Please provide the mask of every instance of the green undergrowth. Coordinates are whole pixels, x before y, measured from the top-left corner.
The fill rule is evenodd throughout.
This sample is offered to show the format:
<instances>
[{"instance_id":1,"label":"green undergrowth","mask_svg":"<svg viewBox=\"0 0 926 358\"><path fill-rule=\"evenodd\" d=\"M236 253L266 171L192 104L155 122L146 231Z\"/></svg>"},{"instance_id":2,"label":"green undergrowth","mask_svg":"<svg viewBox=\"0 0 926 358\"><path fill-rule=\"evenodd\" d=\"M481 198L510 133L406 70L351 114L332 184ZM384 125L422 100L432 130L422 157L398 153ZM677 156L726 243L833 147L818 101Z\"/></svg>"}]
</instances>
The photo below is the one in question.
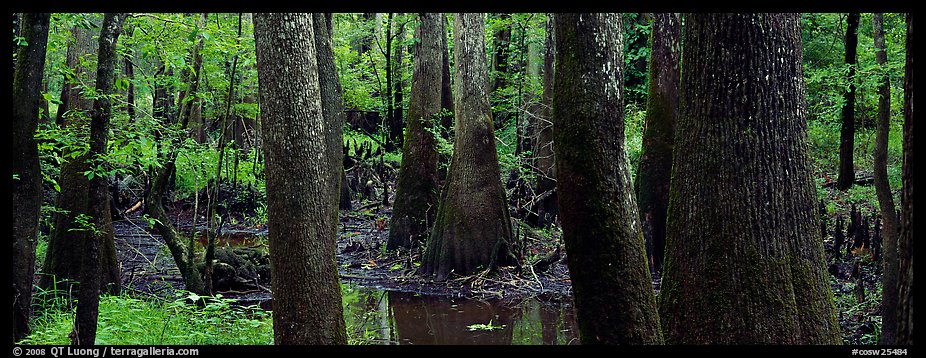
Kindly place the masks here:
<instances>
[{"instance_id":1,"label":"green undergrowth","mask_svg":"<svg viewBox=\"0 0 926 358\"><path fill-rule=\"evenodd\" d=\"M130 295L101 296L96 344L163 345L243 345L272 344L273 337L271 313L255 307L239 307L230 305L231 300L220 297L205 297L200 301L203 306L195 304L193 300L201 297L185 292L173 300L134 297ZM73 327L74 311L63 297L44 298L40 295L32 324L33 332L21 344L47 344L60 345L69 344L68 335Z\"/></svg>"}]
</instances>

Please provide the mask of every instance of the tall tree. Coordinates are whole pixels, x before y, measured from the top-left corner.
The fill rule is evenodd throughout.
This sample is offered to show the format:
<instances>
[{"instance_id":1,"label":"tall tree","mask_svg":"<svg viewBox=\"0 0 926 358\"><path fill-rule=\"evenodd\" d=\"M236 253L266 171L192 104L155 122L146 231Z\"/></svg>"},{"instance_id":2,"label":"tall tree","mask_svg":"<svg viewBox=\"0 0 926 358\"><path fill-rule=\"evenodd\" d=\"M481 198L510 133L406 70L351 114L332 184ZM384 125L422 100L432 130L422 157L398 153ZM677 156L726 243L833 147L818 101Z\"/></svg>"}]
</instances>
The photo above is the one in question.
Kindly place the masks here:
<instances>
[{"instance_id":1,"label":"tall tree","mask_svg":"<svg viewBox=\"0 0 926 358\"><path fill-rule=\"evenodd\" d=\"M840 344L840 332L824 263L822 243L816 233L820 226L813 183L810 177L802 60L800 19L798 14L686 14L680 106L669 198L666 260L659 298L660 315L667 344Z\"/></svg>"},{"instance_id":2,"label":"tall tree","mask_svg":"<svg viewBox=\"0 0 926 358\"><path fill-rule=\"evenodd\" d=\"M56 211L53 218L55 225L49 236L49 241L40 286L48 288L53 286L55 280L78 280L80 276L83 248L83 244L91 239L93 234L90 210L91 200L89 196L90 180L86 174L91 168L91 158L85 148L70 147L64 149L62 156L67 159L61 166L58 182L60 186L56 207L63 210ZM65 83L64 90L67 94L66 105L60 106L58 112L64 126L78 140L74 141L82 146L89 142L89 131L94 102L90 94L96 81L94 69L97 61L93 61L91 57L98 54L98 41L94 40L95 31L76 25L71 31L71 37L65 65L73 72L73 78L69 75ZM120 288L120 275L115 253L115 244L110 222L103 232L107 233L102 243L99 257L102 261L101 274L105 277L102 284L105 289L112 292L118 292ZM89 20L99 25L99 18ZM111 221L111 216L105 219Z\"/></svg>"},{"instance_id":3,"label":"tall tree","mask_svg":"<svg viewBox=\"0 0 926 358\"><path fill-rule=\"evenodd\" d=\"M555 14L556 64L553 105L555 163L557 172L560 214L575 298L580 339L583 344L662 344L654 293L647 269L644 244L630 181L629 165L624 155L622 81L622 34L620 30L621 18L619 14Z\"/></svg>"},{"instance_id":4,"label":"tall tree","mask_svg":"<svg viewBox=\"0 0 926 358\"><path fill-rule=\"evenodd\" d=\"M537 130L537 141L536 145L538 173L537 186L537 193L544 196L538 208L538 225L543 226L553 222L558 213L553 144L553 109L552 104L554 93L555 60L556 46L553 14L547 14L546 32L544 56L542 104L544 109Z\"/></svg>"},{"instance_id":5,"label":"tall tree","mask_svg":"<svg viewBox=\"0 0 926 358\"><path fill-rule=\"evenodd\" d=\"M254 28L262 122L261 130L265 151L268 221L274 307L274 338L276 344L346 344L346 332L341 303L341 295L335 258L336 250L335 201L330 188L338 186L331 175L327 137L330 124L325 121L320 92L319 73L312 14L254 14Z\"/></svg>"},{"instance_id":6,"label":"tall tree","mask_svg":"<svg viewBox=\"0 0 926 358\"><path fill-rule=\"evenodd\" d=\"M653 16L645 124L642 140L641 156L634 186L648 250L650 270L661 272L664 257L666 217L676 122L678 117L678 96L680 76L681 36L681 20L679 14L671 13L657 13Z\"/></svg>"},{"instance_id":7,"label":"tall tree","mask_svg":"<svg viewBox=\"0 0 926 358\"><path fill-rule=\"evenodd\" d=\"M12 181L13 196L12 225L12 286L13 320L12 339L14 343L26 337L30 332L29 322L31 317L32 290L35 267L35 253L41 203L41 187L42 179L37 144L34 136L39 120L39 103L50 19L50 13L24 13L22 17L22 36L28 44L17 48L13 82L12 110L13 150L12 170L14 177Z\"/></svg>"},{"instance_id":8,"label":"tall tree","mask_svg":"<svg viewBox=\"0 0 926 358\"><path fill-rule=\"evenodd\" d=\"M408 16L403 13L399 13L395 25L397 27L395 35L393 55L394 53L392 74L394 78L393 104L391 116L394 124L392 128L397 132L393 134L394 142L397 147L402 147L405 140L404 135L402 130L405 126L403 118L403 81L403 75L405 72L404 59L407 48L405 44L407 36L405 26Z\"/></svg>"},{"instance_id":9,"label":"tall tree","mask_svg":"<svg viewBox=\"0 0 926 358\"><path fill-rule=\"evenodd\" d=\"M90 180L87 195L89 199L88 211L93 227L89 239L82 243L83 249L80 253L80 288L73 330L71 337L73 345L94 345L96 336L101 284L101 243L113 234L108 193L108 176L104 174L106 170L105 155L108 141L109 123L112 113L112 99L117 54L116 47L127 13L105 13L98 41L98 62L96 74L96 93L91 114L89 159L91 172L96 173Z\"/></svg>"},{"instance_id":10,"label":"tall tree","mask_svg":"<svg viewBox=\"0 0 926 358\"><path fill-rule=\"evenodd\" d=\"M512 29L511 20L511 13L499 13L496 17L500 23L500 27L493 36L493 44L494 48L493 59L493 77L492 92L494 93L507 85L510 45Z\"/></svg>"},{"instance_id":11,"label":"tall tree","mask_svg":"<svg viewBox=\"0 0 926 358\"><path fill-rule=\"evenodd\" d=\"M421 13L416 36L419 40L415 45L413 72L406 132L401 166L399 171L392 218L387 245L387 250L393 250L399 247L409 248L424 240L430 225L433 221L438 197L437 167L438 155L434 138L439 120L442 97L442 47L441 40L443 15L439 13Z\"/></svg>"},{"instance_id":12,"label":"tall tree","mask_svg":"<svg viewBox=\"0 0 926 358\"><path fill-rule=\"evenodd\" d=\"M318 71L322 110L326 125L326 144L329 151L327 154L330 183L339 183L330 187L332 191L329 195L334 198L340 199L342 192L342 178L346 178L342 162L343 158L342 146L343 142L343 127L346 120L343 105L343 98L341 85L338 76L333 49L332 34L327 25L326 14L316 12L313 16L313 25L315 30L316 60ZM337 208L340 202L336 200L334 212L334 224L337 225Z\"/></svg>"},{"instance_id":13,"label":"tall tree","mask_svg":"<svg viewBox=\"0 0 926 358\"><path fill-rule=\"evenodd\" d=\"M904 152L902 168L902 178L903 184L901 196L901 207L899 249L899 287L898 291L899 301L897 312L897 334L895 344L913 345L913 324L914 316L913 309L914 305L913 294L913 260L914 256L913 237L913 171L912 167L914 138L913 133L913 66L913 14L909 12L906 16L907 33L906 40L906 59L904 81L904 113L903 144Z\"/></svg>"},{"instance_id":14,"label":"tall tree","mask_svg":"<svg viewBox=\"0 0 926 358\"><path fill-rule=\"evenodd\" d=\"M844 94L844 101L841 114L841 125L839 171L837 181L837 188L841 190L847 190L855 181L854 162L854 148L855 118L854 114L856 93L855 77L857 70L857 60L858 30L860 13L849 13L847 19L847 28L845 38L845 62L848 67L847 79L848 83L848 89Z\"/></svg>"},{"instance_id":15,"label":"tall tree","mask_svg":"<svg viewBox=\"0 0 926 358\"><path fill-rule=\"evenodd\" d=\"M501 184L498 158L495 145L494 128L488 96L488 68L486 64L484 14L478 13L457 13L454 17L454 101L455 133L454 150L446 183L442 192L437 214L422 261L422 274L435 275L438 280L445 280L451 271L461 275L467 275L482 269L488 269L516 262L509 248L512 239L511 226L504 190Z\"/></svg>"},{"instance_id":16,"label":"tall tree","mask_svg":"<svg viewBox=\"0 0 926 358\"><path fill-rule=\"evenodd\" d=\"M876 62L882 68L881 83L878 90L879 94L878 120L873 164L873 173L875 189L881 212L883 226L882 237L883 258L882 283L882 332L879 344L894 344L896 339L897 317L897 278L898 274L897 253L898 220L887 174L888 141L890 128L890 79L886 68L887 58L884 35L883 13L874 13L872 18L873 36L876 53Z\"/></svg>"}]
</instances>

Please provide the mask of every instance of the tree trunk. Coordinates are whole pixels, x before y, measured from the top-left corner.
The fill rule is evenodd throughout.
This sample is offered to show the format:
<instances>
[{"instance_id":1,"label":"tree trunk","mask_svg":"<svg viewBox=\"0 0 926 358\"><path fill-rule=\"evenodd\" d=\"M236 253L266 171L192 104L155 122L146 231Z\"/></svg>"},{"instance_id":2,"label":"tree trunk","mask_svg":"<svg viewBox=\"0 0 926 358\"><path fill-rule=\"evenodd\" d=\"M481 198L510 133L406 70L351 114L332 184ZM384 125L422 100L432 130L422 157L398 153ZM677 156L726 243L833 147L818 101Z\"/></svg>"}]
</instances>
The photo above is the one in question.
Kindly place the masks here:
<instances>
[{"instance_id":1,"label":"tree trunk","mask_svg":"<svg viewBox=\"0 0 926 358\"><path fill-rule=\"evenodd\" d=\"M484 13L459 13L454 16L455 87L454 92L455 137L454 150L446 184L442 192L435 223L432 229L422 261L422 274L435 275L438 280L445 280L452 271L459 275L468 275L483 269L493 269L497 266L515 263L509 247L512 239L511 226L504 191L500 179L500 172L495 143L494 128L488 96L488 69L486 65Z\"/></svg>"},{"instance_id":2,"label":"tree trunk","mask_svg":"<svg viewBox=\"0 0 926 358\"><path fill-rule=\"evenodd\" d=\"M335 258L336 251L335 208L331 187L338 187L332 180L327 139L331 129L322 109L319 74L312 14L255 14L254 21L262 124L261 129L265 147L268 218L274 309L274 336L276 344L346 344L346 332L341 303L341 295Z\"/></svg>"},{"instance_id":3,"label":"tree trunk","mask_svg":"<svg viewBox=\"0 0 926 358\"><path fill-rule=\"evenodd\" d=\"M897 292L897 238L898 234L896 213L887 173L888 142L890 127L890 80L885 68L887 61L884 36L883 14L874 12L872 22L874 43L876 50L876 61L883 71L879 93L878 121L874 157L873 179L880 208L883 226L882 237L883 258L882 289L882 332L879 344L894 344L896 339L898 297Z\"/></svg>"},{"instance_id":4,"label":"tree trunk","mask_svg":"<svg viewBox=\"0 0 926 358\"><path fill-rule=\"evenodd\" d=\"M553 139L553 109L552 104L554 92L554 86L556 43L553 14L548 14L546 29L546 43L544 56L542 104L544 109L537 130L536 161L539 169L537 187L537 194L542 194L548 192L553 192L540 201L538 213L538 225L543 226L553 223L558 215L558 208L556 188L556 175L554 162Z\"/></svg>"},{"instance_id":5,"label":"tree trunk","mask_svg":"<svg viewBox=\"0 0 926 358\"><path fill-rule=\"evenodd\" d=\"M84 248L81 252L80 287L71 341L75 345L94 345L96 336L100 292L101 288L101 243L113 236L108 193L108 176L100 174L107 170L105 162L91 163L90 171L98 174L90 179L88 192L89 204L88 212L94 227L87 240L82 244ZM109 95L113 94L116 58L116 48L123 23L128 15L124 13L105 13L99 37L96 80L96 93L102 96L94 100L90 126L90 148L87 158L99 158L105 155L107 145L110 119L112 115L112 105Z\"/></svg>"},{"instance_id":6,"label":"tree trunk","mask_svg":"<svg viewBox=\"0 0 926 358\"><path fill-rule=\"evenodd\" d=\"M12 180L13 195L12 226L12 284L13 320L12 339L14 343L26 337L30 332L29 322L31 317L32 290L35 267L35 254L42 197L42 178L37 143L34 137L39 121L38 115L41 83L45 65L45 58L50 18L50 13L25 13L22 17L23 28L21 33L28 45L17 48L17 60L14 68L12 105L13 157L12 172L17 177Z\"/></svg>"},{"instance_id":7,"label":"tree trunk","mask_svg":"<svg viewBox=\"0 0 926 358\"><path fill-rule=\"evenodd\" d=\"M507 13L501 13L497 15L499 21L505 22L499 30L494 34L493 77L492 93L495 94L497 90L506 86L507 82L508 61L511 33L511 14Z\"/></svg>"},{"instance_id":8,"label":"tree trunk","mask_svg":"<svg viewBox=\"0 0 926 358\"><path fill-rule=\"evenodd\" d=\"M844 103L842 108L841 121L840 157L837 185L838 190L847 190L855 181L854 164L854 145L855 123L854 113L856 89L855 80L857 61L858 30L860 13L849 13L847 20L847 31L845 37L845 62L849 68L847 79L849 83L849 89L844 95Z\"/></svg>"},{"instance_id":9,"label":"tree trunk","mask_svg":"<svg viewBox=\"0 0 926 358\"><path fill-rule=\"evenodd\" d=\"M819 225L815 191L810 175L804 97L800 21L798 14L686 14L680 106L669 199L666 258L659 301L664 333L668 344L840 344L841 340L823 255L823 246L816 233Z\"/></svg>"},{"instance_id":10,"label":"tree trunk","mask_svg":"<svg viewBox=\"0 0 926 358\"><path fill-rule=\"evenodd\" d=\"M647 270L644 244L630 181L629 167L624 155L623 120L623 102L620 89L623 81L621 70L623 41L620 29L621 18L619 14L555 14L556 64L553 104L555 166L557 170L560 214L575 298L580 339L583 344L661 344L662 340L651 281Z\"/></svg>"},{"instance_id":11,"label":"tree trunk","mask_svg":"<svg viewBox=\"0 0 926 358\"><path fill-rule=\"evenodd\" d=\"M664 259L666 215L668 204L669 183L672 165L672 155L678 111L678 95L680 75L681 40L681 22L680 15L675 13L655 13L653 17L653 25L651 35L652 50L650 56L645 125L643 133L641 155L634 190L638 200L641 221L648 230L644 230L650 268L653 272L661 272Z\"/></svg>"},{"instance_id":12,"label":"tree trunk","mask_svg":"<svg viewBox=\"0 0 926 358\"><path fill-rule=\"evenodd\" d=\"M912 167L913 157L913 65L913 14L909 12L906 16L907 33L906 42L906 60L904 82L904 116L903 141L904 154L902 168L902 178L903 182L901 198L902 215L900 219L899 255L899 287L898 291L899 301L897 309L897 333L896 344L913 345L913 309L914 305L913 296L913 260L914 256L913 237L913 171Z\"/></svg>"},{"instance_id":13,"label":"tree trunk","mask_svg":"<svg viewBox=\"0 0 926 358\"><path fill-rule=\"evenodd\" d=\"M421 24L415 37L421 40L416 45L409 106L408 124L401 165L398 176L387 250L394 250L400 247L409 248L426 239L429 227L434 220L438 196L437 169L438 154L435 145L434 130L439 121L441 106L442 67L441 22L444 16L439 13L421 13L420 18Z\"/></svg>"},{"instance_id":14,"label":"tree trunk","mask_svg":"<svg viewBox=\"0 0 926 358\"><path fill-rule=\"evenodd\" d=\"M82 256L84 249L83 243L90 241L92 237L90 206L90 181L85 173L91 169L89 154L85 153L76 157L70 157L71 149L61 154L68 160L62 164L58 182L61 189L57 199L57 207L64 210L55 213L53 218L55 225L50 235L40 286L46 288L52 288L56 280L78 280L80 276ZM97 61L88 61L88 57L97 55L99 43L93 39L93 31L75 26L71 31L74 40L69 45L66 66L74 71L77 77L66 81L65 86L67 93L66 107L59 107L59 113L69 112L60 117L65 128L74 134L78 143L86 143L89 139L90 116L94 105L93 100L86 96L80 85L94 86L96 80L93 66L86 66ZM120 289L119 271L112 228L110 223L103 232L107 234L100 244L99 257L102 267L100 273L105 277L101 285L109 292L117 293ZM70 283L58 287L67 292Z\"/></svg>"},{"instance_id":15,"label":"tree trunk","mask_svg":"<svg viewBox=\"0 0 926 358\"><path fill-rule=\"evenodd\" d=\"M331 199L329 211L333 214L332 222L334 232L337 232L338 214L338 209L343 206L343 200L347 199L347 208L350 208L350 194L347 186L346 173L343 166L343 128L346 121L343 103L343 94L337 71L333 49L333 35L329 30L325 14L316 12L313 16L313 24L315 32L316 61L318 68L318 72L322 110L325 119L327 154L328 181L330 191L327 198ZM345 194L344 190L348 190Z\"/></svg>"}]
</instances>

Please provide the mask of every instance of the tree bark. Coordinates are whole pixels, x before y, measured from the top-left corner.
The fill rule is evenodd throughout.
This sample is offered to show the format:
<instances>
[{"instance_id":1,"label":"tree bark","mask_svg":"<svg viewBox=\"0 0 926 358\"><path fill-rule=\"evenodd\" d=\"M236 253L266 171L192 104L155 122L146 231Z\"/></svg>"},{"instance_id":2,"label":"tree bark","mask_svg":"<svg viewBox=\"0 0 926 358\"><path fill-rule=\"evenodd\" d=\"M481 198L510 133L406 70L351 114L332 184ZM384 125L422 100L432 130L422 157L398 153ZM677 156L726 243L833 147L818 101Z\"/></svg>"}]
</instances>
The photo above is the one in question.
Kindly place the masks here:
<instances>
[{"instance_id":1,"label":"tree bark","mask_svg":"<svg viewBox=\"0 0 926 358\"><path fill-rule=\"evenodd\" d=\"M555 166L557 171L560 214L575 299L580 339L583 344L662 344L654 294L646 264L644 243L630 181L629 167L624 155L622 82L623 78L621 70L623 41L620 28L621 18L619 14L555 14L556 64L553 104Z\"/></svg>"},{"instance_id":2,"label":"tree bark","mask_svg":"<svg viewBox=\"0 0 926 358\"><path fill-rule=\"evenodd\" d=\"M333 223L337 224L337 212L342 191L341 186L346 183L346 174L343 167L343 128L346 121L343 102L343 94L336 67L332 41L333 35L328 30L324 14L318 12L312 16L316 36L315 40L319 82L321 92L322 110L326 125L326 141L329 152L327 153L329 174L329 183L337 183L330 186L331 191L329 197L336 199L332 204L335 217ZM341 181L343 175L345 180ZM349 201L349 191L347 195Z\"/></svg>"},{"instance_id":3,"label":"tree bark","mask_svg":"<svg viewBox=\"0 0 926 358\"><path fill-rule=\"evenodd\" d=\"M899 301L897 309L897 334L895 343L905 345L913 345L913 324L914 316L913 309L914 305L913 294L913 260L914 256L913 237L913 171L912 167L914 138L913 133L913 35L913 14L909 12L906 16L907 33L906 40L906 60L904 82L904 113L903 144L904 152L902 168L902 178L903 184L901 198L902 215L900 219L899 255L899 287L898 291Z\"/></svg>"},{"instance_id":4,"label":"tree bark","mask_svg":"<svg viewBox=\"0 0 926 358\"><path fill-rule=\"evenodd\" d=\"M30 332L32 290L35 267L35 254L42 196L42 178L37 143L34 137L39 121L38 113L41 94L41 83L45 65L45 58L50 18L50 13L24 13L22 17L22 35L28 44L17 48L17 58L14 69L12 106L13 156L12 173L19 177L12 180L13 195L12 226L12 292L13 320L12 339L14 343L26 337Z\"/></svg>"},{"instance_id":5,"label":"tree bark","mask_svg":"<svg viewBox=\"0 0 926 358\"><path fill-rule=\"evenodd\" d=\"M823 246L816 233L819 227L815 190L810 175L802 61L800 20L798 14L686 14L680 106L669 199L666 260L659 298L660 316L668 344L840 344L841 339L823 254Z\"/></svg>"},{"instance_id":6,"label":"tree bark","mask_svg":"<svg viewBox=\"0 0 926 358\"><path fill-rule=\"evenodd\" d=\"M346 344L346 336L336 262L335 201L330 188L338 186L332 180L327 139L331 129L324 116L320 93L315 36L312 14L255 14L254 21L262 124L261 128L265 151L268 221L274 307L274 338L276 344Z\"/></svg>"},{"instance_id":7,"label":"tree bark","mask_svg":"<svg viewBox=\"0 0 926 358\"><path fill-rule=\"evenodd\" d=\"M539 206L538 215L538 226L544 226L554 222L558 213L558 208L556 188L556 176L553 145L553 109L552 104L554 92L555 62L556 46L553 14L549 14L546 26L546 43L544 55L542 103L544 108L537 130L537 160L538 170L537 193L542 194L548 192L553 192L543 199Z\"/></svg>"},{"instance_id":8,"label":"tree bark","mask_svg":"<svg viewBox=\"0 0 926 358\"><path fill-rule=\"evenodd\" d=\"M838 190L846 190L851 187L855 180L854 165L854 147L855 119L854 114L856 91L855 78L857 63L858 28L860 13L849 13L847 20L847 31L845 37L845 62L849 68L847 78L849 90L844 93L844 103L842 108L841 121L840 158L837 185Z\"/></svg>"},{"instance_id":9,"label":"tree bark","mask_svg":"<svg viewBox=\"0 0 926 358\"><path fill-rule=\"evenodd\" d=\"M429 227L434 221L438 196L437 167L438 155L434 138L439 120L442 98L441 85L442 67L441 22L444 16L439 13L421 13L420 18L421 24L415 37L421 40L416 45L409 106L408 122L401 165L398 177L387 250L394 250L400 247L409 248L426 239Z\"/></svg>"},{"instance_id":10,"label":"tree bark","mask_svg":"<svg viewBox=\"0 0 926 358\"><path fill-rule=\"evenodd\" d=\"M882 274L882 330L880 344L894 344L896 339L898 298L897 293L897 278L898 274L897 255L897 237L899 232L896 213L887 173L888 142L890 127L890 80L886 70L887 56L885 47L884 34L883 13L874 13L872 18L873 36L876 53L876 63L882 67L883 72L879 89L879 99L878 118L874 158L873 178L882 218L883 227L882 234L883 269Z\"/></svg>"},{"instance_id":11,"label":"tree bark","mask_svg":"<svg viewBox=\"0 0 926 358\"><path fill-rule=\"evenodd\" d=\"M455 136L454 150L446 183L442 193L435 221L422 261L422 274L433 275L439 280L445 280L451 272L461 275L468 275L483 269L490 269L515 262L509 246L512 240L511 227L504 191L500 179L500 172L495 144L494 129L488 95L488 69L486 65L484 13L457 13L454 17L455 86L454 93Z\"/></svg>"},{"instance_id":12,"label":"tree bark","mask_svg":"<svg viewBox=\"0 0 926 358\"><path fill-rule=\"evenodd\" d=\"M94 227L93 231L82 245L80 275L80 288L71 341L73 345L94 345L96 336L101 285L101 243L113 236L108 193L108 176L99 174L106 171L107 164L100 160L105 155L108 140L109 122L112 115L112 104L109 96L113 93L116 58L116 47L127 13L105 13L99 37L96 80L96 92L99 96L94 101L90 126L90 148L87 158L94 161L90 166L90 171L99 173L90 180L87 195L89 199L88 212Z\"/></svg>"},{"instance_id":13,"label":"tree bark","mask_svg":"<svg viewBox=\"0 0 926 358\"><path fill-rule=\"evenodd\" d=\"M56 280L79 280L81 273L81 263L84 244L92 239L90 207L92 203L90 197L90 181L85 173L92 168L89 162L94 159L86 153L73 156L78 149L66 148L61 155L68 160L61 165L58 182L61 188L56 205L61 211L54 214L53 218L55 225L50 234L43 274L40 280L40 286L47 289L52 287ZM90 117L94 108L94 101L86 95L83 86L95 86L94 61L88 61L88 57L97 55L99 43L93 39L94 31L75 26L71 31L74 40L69 45L66 66L75 72L76 77L65 81L65 90L67 94L66 106L60 106L59 111L62 125L75 136L77 143L87 143L89 139ZM115 255L115 245L111 224L107 224L106 235L100 244L99 257L102 267L101 273L104 277L102 284L106 291L116 293L120 290L120 273ZM65 291L69 290L70 281L59 288ZM104 220L111 220L111 216Z\"/></svg>"},{"instance_id":14,"label":"tree bark","mask_svg":"<svg viewBox=\"0 0 926 358\"><path fill-rule=\"evenodd\" d=\"M664 257L666 217L676 122L678 117L678 95L680 76L681 38L681 20L678 13L658 13L653 15L653 25L651 35L651 48L645 123L642 140L641 156L634 186L634 191L638 199L640 218L645 228L644 233L650 270L661 273Z\"/></svg>"}]
</instances>

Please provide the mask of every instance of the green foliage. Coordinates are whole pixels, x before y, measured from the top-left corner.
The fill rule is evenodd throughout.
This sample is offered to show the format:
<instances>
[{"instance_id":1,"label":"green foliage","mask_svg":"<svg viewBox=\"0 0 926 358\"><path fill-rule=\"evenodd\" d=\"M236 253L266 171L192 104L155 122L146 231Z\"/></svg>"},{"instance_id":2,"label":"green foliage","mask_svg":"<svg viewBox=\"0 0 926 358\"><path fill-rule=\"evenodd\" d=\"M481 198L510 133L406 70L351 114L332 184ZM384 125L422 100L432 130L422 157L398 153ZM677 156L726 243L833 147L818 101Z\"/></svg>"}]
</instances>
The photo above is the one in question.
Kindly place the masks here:
<instances>
[{"instance_id":1,"label":"green foliage","mask_svg":"<svg viewBox=\"0 0 926 358\"><path fill-rule=\"evenodd\" d=\"M197 298L199 305L191 299L192 295L178 292L175 300L143 299L127 295L101 297L97 339L96 344L164 345L191 344L273 344L271 313L260 309L255 306L241 307L231 305L232 300L220 296ZM74 311L60 295L51 302L42 301L45 297L39 294L39 307L33 322L33 332L21 344L69 344L68 336L73 326Z\"/></svg>"}]
</instances>

